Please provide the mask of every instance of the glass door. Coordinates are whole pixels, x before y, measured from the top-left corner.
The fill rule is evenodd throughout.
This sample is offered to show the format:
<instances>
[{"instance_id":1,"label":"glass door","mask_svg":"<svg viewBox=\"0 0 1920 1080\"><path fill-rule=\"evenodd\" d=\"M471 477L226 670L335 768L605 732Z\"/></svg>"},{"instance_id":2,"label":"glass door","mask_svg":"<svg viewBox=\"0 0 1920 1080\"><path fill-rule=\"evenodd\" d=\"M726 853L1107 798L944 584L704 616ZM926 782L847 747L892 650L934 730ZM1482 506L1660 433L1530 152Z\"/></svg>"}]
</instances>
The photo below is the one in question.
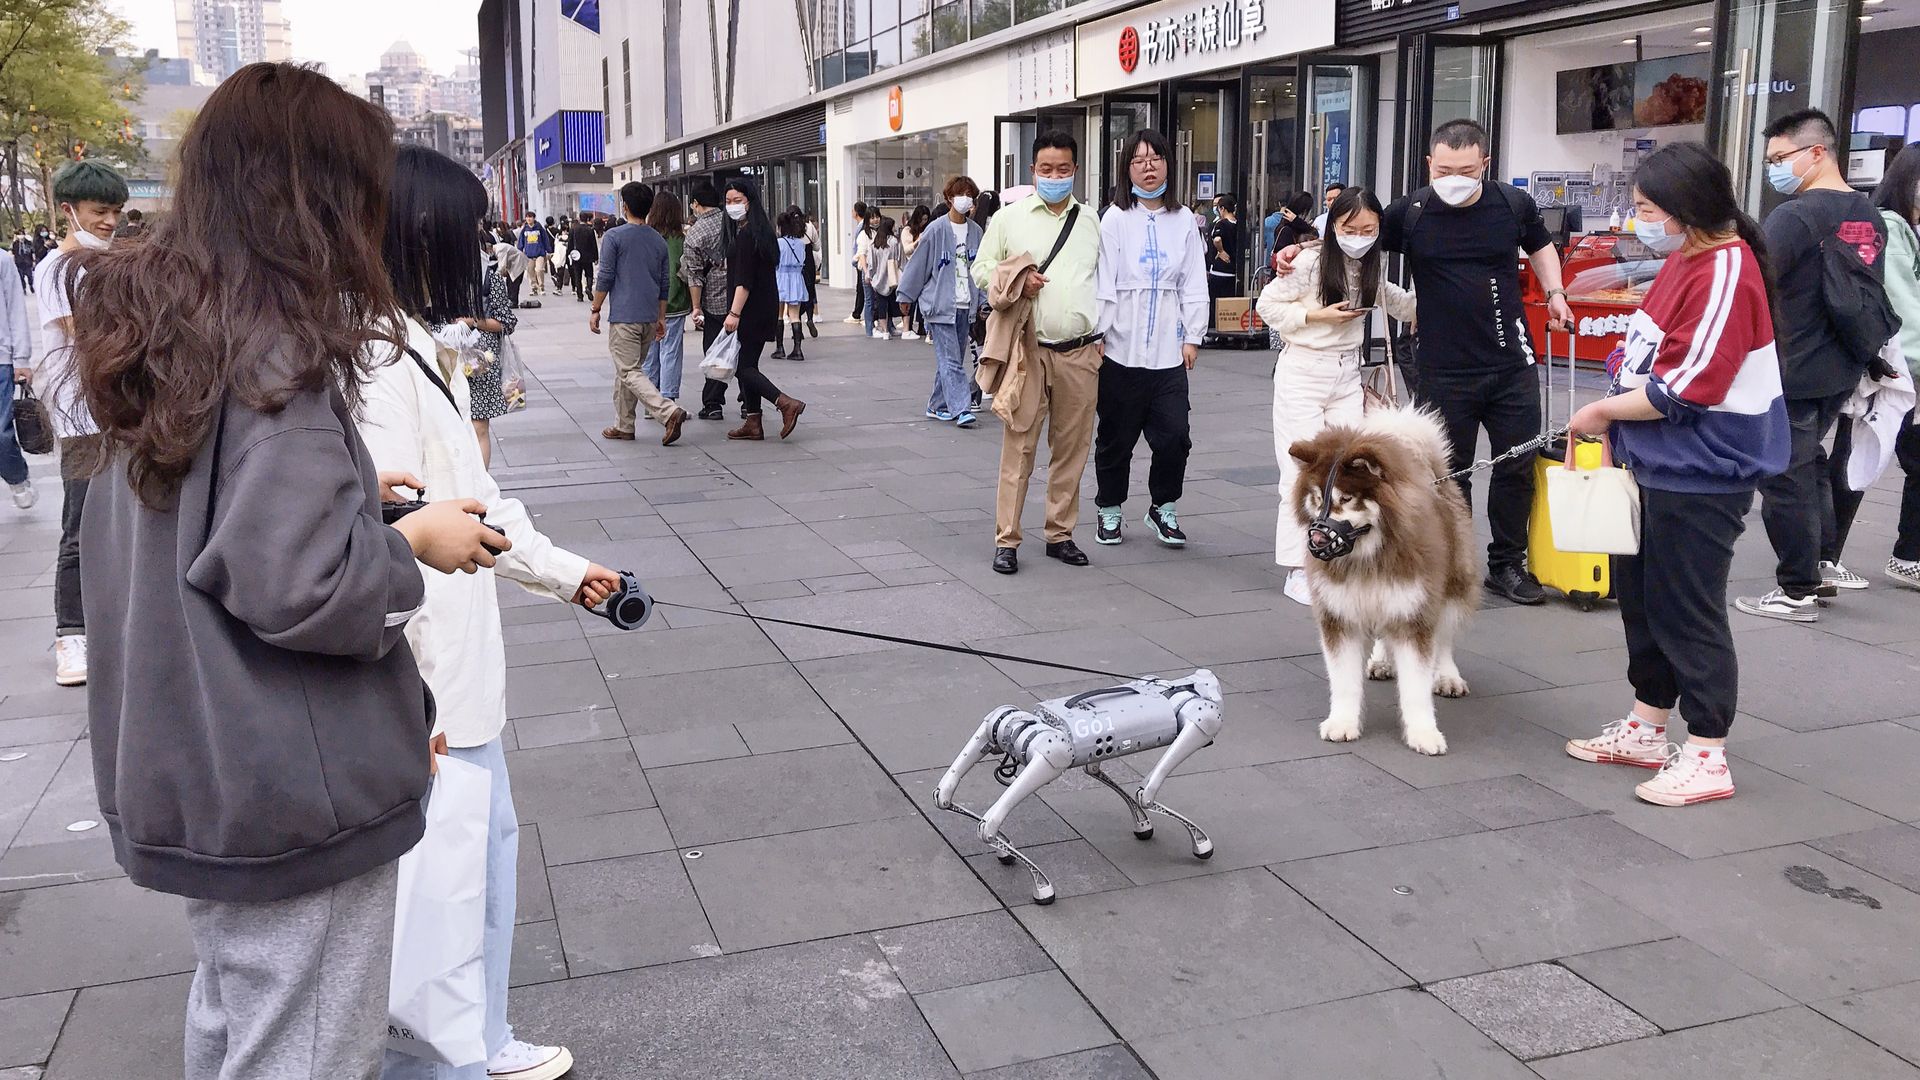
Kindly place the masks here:
<instances>
[{"instance_id":1,"label":"glass door","mask_svg":"<svg viewBox=\"0 0 1920 1080\"><path fill-rule=\"evenodd\" d=\"M1100 160L1113 185L1128 183L1127 165L1121 158L1125 141L1136 131L1156 127L1157 98L1150 96L1120 96L1108 95L1102 105L1103 118Z\"/></svg>"},{"instance_id":2,"label":"glass door","mask_svg":"<svg viewBox=\"0 0 1920 1080\"><path fill-rule=\"evenodd\" d=\"M1473 119L1487 127L1494 147L1499 145L1497 104L1500 46L1476 37L1423 34L1405 40L1401 56L1401 85L1411 90L1402 96L1403 138L1397 150L1396 190L1411 192L1427 184L1426 158L1431 134L1436 125L1455 119Z\"/></svg>"},{"instance_id":3,"label":"glass door","mask_svg":"<svg viewBox=\"0 0 1920 1080\"><path fill-rule=\"evenodd\" d=\"M1299 110L1296 75L1291 69L1255 69L1247 75L1245 92L1248 99L1249 152L1248 189L1243 195L1241 217L1253 249L1253 266L1264 269L1270 261L1269 222L1278 225L1277 212L1302 182L1296 158ZM1264 284L1256 274L1255 286Z\"/></svg>"},{"instance_id":4,"label":"glass door","mask_svg":"<svg viewBox=\"0 0 1920 1080\"><path fill-rule=\"evenodd\" d=\"M1230 191L1238 171L1236 158L1239 84L1235 82L1182 83L1175 89L1172 142L1177 156L1172 180L1175 196L1201 214L1210 212L1213 197Z\"/></svg>"},{"instance_id":5,"label":"glass door","mask_svg":"<svg viewBox=\"0 0 1920 1080\"><path fill-rule=\"evenodd\" d=\"M1030 117L999 117L996 126L995 175L987 186L1001 192L1010 187L1031 183L1031 144L1038 131L1036 121Z\"/></svg>"},{"instance_id":6,"label":"glass door","mask_svg":"<svg viewBox=\"0 0 1920 1080\"><path fill-rule=\"evenodd\" d=\"M1850 115L1853 60L1859 31L1884 25L1861 27L1860 5L1850 0L1731 0L1720 5L1714 35L1715 88L1709 99L1709 143L1732 172L1736 192L1746 210L1759 217L1784 200L1765 183L1761 162L1765 141L1759 134L1770 120L1799 108L1817 107L1842 120ZM1838 136L1845 142L1849 133L1843 129Z\"/></svg>"},{"instance_id":7,"label":"glass door","mask_svg":"<svg viewBox=\"0 0 1920 1080\"><path fill-rule=\"evenodd\" d=\"M1314 63L1305 70L1306 92L1304 97L1306 148L1309 184L1321 194L1332 184L1375 186L1373 163L1374 123L1377 91L1372 65L1356 63Z\"/></svg>"}]
</instances>

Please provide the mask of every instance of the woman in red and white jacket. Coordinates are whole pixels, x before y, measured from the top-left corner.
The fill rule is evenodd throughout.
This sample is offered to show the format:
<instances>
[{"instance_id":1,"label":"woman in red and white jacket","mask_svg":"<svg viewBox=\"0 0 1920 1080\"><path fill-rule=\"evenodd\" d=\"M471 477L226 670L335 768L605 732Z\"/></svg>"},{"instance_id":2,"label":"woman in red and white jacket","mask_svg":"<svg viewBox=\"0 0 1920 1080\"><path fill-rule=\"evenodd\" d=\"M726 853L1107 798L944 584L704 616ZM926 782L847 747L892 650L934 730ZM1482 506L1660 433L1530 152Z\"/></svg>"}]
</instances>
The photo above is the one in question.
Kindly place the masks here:
<instances>
[{"instance_id":1,"label":"woman in red and white jacket","mask_svg":"<svg viewBox=\"0 0 1920 1080\"><path fill-rule=\"evenodd\" d=\"M1739 209L1728 169L1700 143L1677 143L1642 161L1636 174L1634 233L1649 249L1668 258L1630 322L1612 395L1578 410L1568 426L1572 435L1610 436L1616 463L1632 470L1641 492L1640 554L1615 558L1613 576L1628 645L1628 676L1636 697L1629 716L1607 724L1598 738L1570 740L1566 752L1582 760L1659 770L1634 793L1658 805L1681 806L1729 797L1735 792L1723 749L1736 708L1737 660L1726 608L1726 590L1733 550L1759 482L1786 469L1790 439L1775 344L1764 244L1756 224ZM1668 714L1681 699L1688 733L1684 746L1669 745L1666 729Z\"/></svg>"}]
</instances>

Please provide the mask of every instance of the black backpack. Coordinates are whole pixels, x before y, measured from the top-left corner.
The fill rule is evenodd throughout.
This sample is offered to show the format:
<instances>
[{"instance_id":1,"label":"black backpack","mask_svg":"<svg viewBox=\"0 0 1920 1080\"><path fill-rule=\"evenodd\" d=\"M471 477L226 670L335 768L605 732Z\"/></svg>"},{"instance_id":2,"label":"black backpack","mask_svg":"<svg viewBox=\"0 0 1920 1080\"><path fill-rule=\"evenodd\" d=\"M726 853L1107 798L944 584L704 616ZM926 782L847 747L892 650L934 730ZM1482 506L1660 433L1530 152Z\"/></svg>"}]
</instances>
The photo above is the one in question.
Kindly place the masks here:
<instances>
[{"instance_id":1,"label":"black backpack","mask_svg":"<svg viewBox=\"0 0 1920 1080\"><path fill-rule=\"evenodd\" d=\"M1822 297L1837 341L1863 370L1874 370L1877 377L1887 365L1879 356L1886 343L1898 333L1902 322L1886 295L1882 267L1868 264L1855 246L1833 235L1821 240L1822 263Z\"/></svg>"}]
</instances>

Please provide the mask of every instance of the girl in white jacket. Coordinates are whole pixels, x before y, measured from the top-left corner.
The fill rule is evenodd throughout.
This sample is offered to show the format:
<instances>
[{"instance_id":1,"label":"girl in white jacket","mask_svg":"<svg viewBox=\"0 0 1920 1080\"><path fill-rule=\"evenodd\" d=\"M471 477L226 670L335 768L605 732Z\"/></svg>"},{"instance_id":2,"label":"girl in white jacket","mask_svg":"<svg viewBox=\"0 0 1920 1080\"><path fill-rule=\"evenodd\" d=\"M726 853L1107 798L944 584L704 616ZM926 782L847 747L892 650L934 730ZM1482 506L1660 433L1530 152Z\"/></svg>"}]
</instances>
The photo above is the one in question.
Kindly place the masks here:
<instances>
[{"instance_id":1,"label":"girl in white jacket","mask_svg":"<svg viewBox=\"0 0 1920 1080\"><path fill-rule=\"evenodd\" d=\"M1382 210L1377 198L1365 188L1345 188L1328 210L1332 236L1299 254L1289 275L1277 277L1263 289L1257 304L1258 314L1282 341L1274 372L1273 432L1281 478L1279 490L1283 502L1276 533L1276 563L1290 568L1284 592L1301 605L1311 603L1304 575L1305 534L1284 508L1298 472L1287 448L1331 425L1356 422L1362 414L1364 399L1360 371L1367 315L1379 305L1394 319L1411 322L1415 314L1414 295L1386 278L1377 244Z\"/></svg>"},{"instance_id":2,"label":"girl in white jacket","mask_svg":"<svg viewBox=\"0 0 1920 1080\"><path fill-rule=\"evenodd\" d=\"M405 309L406 347L374 358L375 369L364 389L359 432L385 482L395 472L433 499L472 498L486 505L486 522L504 529L512 547L499 555L493 568L470 574L426 574L426 598L406 629L407 640L436 703L435 747L491 772L483 958L486 980L485 1038L489 1061L459 1069L389 1051L381 1074L385 1080L552 1080L572 1067L572 1055L563 1047L534 1045L515 1038L506 1020L507 984L515 917L517 824L500 736L505 722L506 664L495 574L558 600L594 607L618 587L618 575L556 546L535 529L523 504L502 495L486 468L474 428L467 420L470 401L467 381L453 351L440 347L426 327L480 311L481 265L471 254L470 239L488 204L483 186L465 167L428 148L405 144L398 152L385 247L390 278Z\"/></svg>"}]
</instances>

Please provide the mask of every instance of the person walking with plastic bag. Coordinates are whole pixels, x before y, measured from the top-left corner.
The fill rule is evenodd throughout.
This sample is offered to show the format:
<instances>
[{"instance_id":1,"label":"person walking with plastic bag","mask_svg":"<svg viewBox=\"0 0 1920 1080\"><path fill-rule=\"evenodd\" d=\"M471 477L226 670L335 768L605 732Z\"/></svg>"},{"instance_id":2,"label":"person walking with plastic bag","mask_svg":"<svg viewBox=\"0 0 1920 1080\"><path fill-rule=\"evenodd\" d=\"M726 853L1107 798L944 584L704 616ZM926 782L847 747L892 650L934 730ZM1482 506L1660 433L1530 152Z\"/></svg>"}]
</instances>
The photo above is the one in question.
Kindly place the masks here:
<instances>
[{"instance_id":1,"label":"person walking with plastic bag","mask_svg":"<svg viewBox=\"0 0 1920 1080\"><path fill-rule=\"evenodd\" d=\"M762 403L770 400L782 417L781 439L790 436L807 404L783 393L759 368L760 355L767 345L780 336L776 271L779 257L772 226L761 202L757 184L742 177L726 183L725 212L734 226L728 263L730 305L723 325L724 331L738 334L739 346L736 368L743 418L741 427L728 431L727 439L756 441L764 438L761 410Z\"/></svg>"},{"instance_id":2,"label":"person walking with plastic bag","mask_svg":"<svg viewBox=\"0 0 1920 1080\"><path fill-rule=\"evenodd\" d=\"M1920 234L1915 233L1920 221L1920 145L1910 144L1897 155L1872 197L1889 231L1884 276L1886 296L1901 319L1898 343L1911 374L1920 382ZM1894 452L1904 474L1895 540L1885 572L1889 580L1908 588L1920 589L1920 429L1914 412L1909 412L1895 437ZM1843 484L1836 487L1836 515L1842 541L1864 495ZM1850 424L1840 424L1841 431L1850 433Z\"/></svg>"},{"instance_id":3,"label":"person walking with plastic bag","mask_svg":"<svg viewBox=\"0 0 1920 1080\"><path fill-rule=\"evenodd\" d=\"M444 738L449 757L487 770L491 799L479 807L487 826L483 953L485 1058L457 1067L390 1050L383 1073L386 1080L552 1080L572 1065L566 1048L530 1044L514 1037L506 1015L516 889L517 821L501 735L505 720L506 663L495 574L538 594L592 608L619 587L618 575L554 545L536 529L524 505L502 494L485 468L473 430L464 422L470 389L461 368L426 328L459 318L480 303L479 268L463 242L488 207L484 187L462 165L424 146L405 145L399 148L386 246L387 271L405 317L399 347L377 344L359 430L378 469L410 477L405 485L436 496L476 500L512 543L492 569L457 578L429 577L419 613L407 626L407 638L438 708L434 734Z\"/></svg>"},{"instance_id":4,"label":"person walking with plastic bag","mask_svg":"<svg viewBox=\"0 0 1920 1080\"><path fill-rule=\"evenodd\" d=\"M1757 225L1740 209L1728 168L1699 143L1676 143L1642 160L1635 177L1634 235L1665 261L1629 327L1612 395L1577 410L1569 422L1569 436L1611 437L1614 460L1632 471L1642 500L1639 554L1614 557L1611 577L1623 620L1634 701L1629 715L1606 724L1598 737L1568 741L1565 752L1579 760L1659 770L1634 793L1656 805L1683 806L1730 797L1735 793L1724 745L1737 708L1738 662L1725 599L1733 552L1760 483L1789 466L1791 437L1776 347L1767 252ZM1689 732L1684 746L1669 744L1666 724L1678 702Z\"/></svg>"},{"instance_id":5,"label":"person walking with plastic bag","mask_svg":"<svg viewBox=\"0 0 1920 1080\"><path fill-rule=\"evenodd\" d=\"M926 418L953 422L960 428L972 428L978 421L972 410L973 384L969 377L968 354L972 325L977 315L985 309L985 292L971 279L972 260L983 238L984 229L969 218L978 188L968 176L958 176L949 181L942 192L950 208L947 214L923 227L915 252L902 275L898 291L902 309L916 309L937 355L934 384L925 413Z\"/></svg>"}]
</instances>

